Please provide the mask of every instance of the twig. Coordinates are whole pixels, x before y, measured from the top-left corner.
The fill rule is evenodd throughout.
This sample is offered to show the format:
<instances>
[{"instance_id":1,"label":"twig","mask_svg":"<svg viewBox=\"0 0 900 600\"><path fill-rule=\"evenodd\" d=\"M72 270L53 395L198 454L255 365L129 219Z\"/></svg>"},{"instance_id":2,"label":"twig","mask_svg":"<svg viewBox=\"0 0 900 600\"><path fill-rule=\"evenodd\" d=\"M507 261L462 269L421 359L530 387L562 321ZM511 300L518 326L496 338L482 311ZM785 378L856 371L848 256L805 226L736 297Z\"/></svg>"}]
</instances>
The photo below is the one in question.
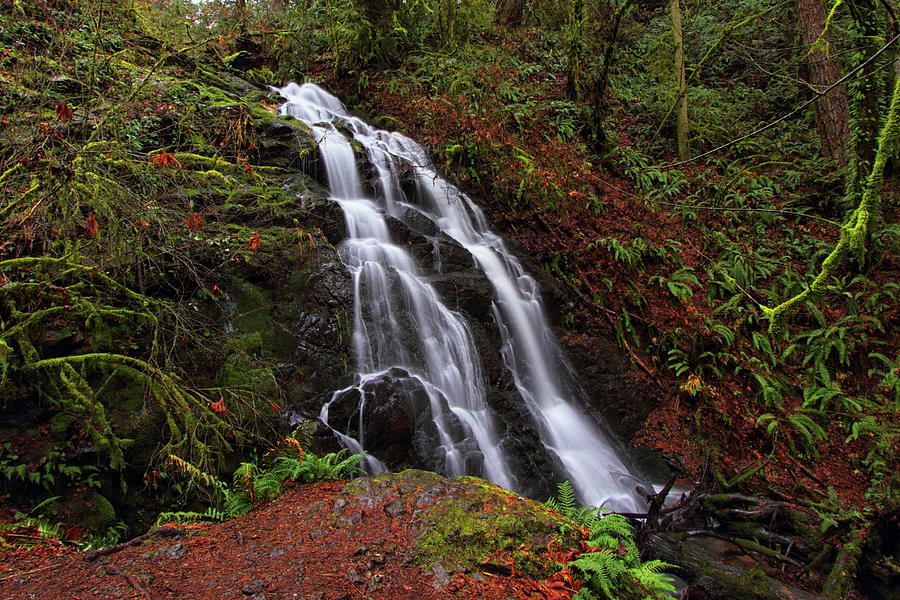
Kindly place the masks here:
<instances>
[{"instance_id":1,"label":"twig","mask_svg":"<svg viewBox=\"0 0 900 600\"><path fill-rule=\"evenodd\" d=\"M44 571L50 569L57 568L57 565L50 565L26 571L12 574L0 577L0 581L5 581L5 580Z\"/></svg>"},{"instance_id":2,"label":"twig","mask_svg":"<svg viewBox=\"0 0 900 600\"><path fill-rule=\"evenodd\" d=\"M152 600L152 599L148 591L144 588L140 584L134 576L121 570L117 567L108 565L104 567L105 570L108 575L119 575L125 578L128 583L139 593L143 595L148 600Z\"/></svg>"},{"instance_id":3,"label":"twig","mask_svg":"<svg viewBox=\"0 0 900 600\"><path fill-rule=\"evenodd\" d=\"M162 537L174 537L186 535L186 531L183 527L162 526L155 528L144 534L126 542L113 546L102 548L98 550L90 550L85 552L83 557L85 561L91 562L102 556L107 556L133 546L138 546L145 540L154 535Z\"/></svg>"}]
</instances>

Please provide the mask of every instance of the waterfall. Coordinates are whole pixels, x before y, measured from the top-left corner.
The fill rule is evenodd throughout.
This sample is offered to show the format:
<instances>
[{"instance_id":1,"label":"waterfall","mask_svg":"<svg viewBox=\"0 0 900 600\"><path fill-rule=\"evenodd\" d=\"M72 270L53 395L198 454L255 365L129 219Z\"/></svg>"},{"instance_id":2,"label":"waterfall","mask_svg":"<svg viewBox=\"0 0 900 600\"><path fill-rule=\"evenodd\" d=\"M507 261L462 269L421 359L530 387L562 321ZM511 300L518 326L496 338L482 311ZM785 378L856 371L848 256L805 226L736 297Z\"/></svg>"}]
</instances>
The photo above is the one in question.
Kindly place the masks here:
<instances>
[{"instance_id":1,"label":"waterfall","mask_svg":"<svg viewBox=\"0 0 900 600\"><path fill-rule=\"evenodd\" d=\"M352 343L360 404L366 402L365 386L398 367L426 391L438 439L442 472L448 475L477 474L512 490L521 489L520 480L529 474L515 474L504 451L499 417L488 404L485 378L472 333L462 315L448 308L406 250L392 242L385 216L407 222L410 214L426 219L470 253L474 264L484 272L492 287L492 312L502 339L501 356L538 435L565 478L571 481L582 503L639 512L645 504L634 488L644 482L626 468L613 443L577 400L579 388L545 318L536 283L490 228L482 212L467 196L437 173L423 148L402 134L379 130L348 114L338 99L313 84L290 84L279 91L286 101L281 110L309 124L318 142L332 198L344 211L348 239L339 245L339 254L353 277L354 298ZM374 170L376 193L365 194L353 145L361 149ZM414 182L415 196L409 201L401 186L401 173ZM354 449L365 448L365 440L344 440ZM330 402L322 408L322 420L328 422ZM384 465L374 460L369 467L384 471ZM332 401L347 392L336 391Z\"/></svg>"}]
</instances>

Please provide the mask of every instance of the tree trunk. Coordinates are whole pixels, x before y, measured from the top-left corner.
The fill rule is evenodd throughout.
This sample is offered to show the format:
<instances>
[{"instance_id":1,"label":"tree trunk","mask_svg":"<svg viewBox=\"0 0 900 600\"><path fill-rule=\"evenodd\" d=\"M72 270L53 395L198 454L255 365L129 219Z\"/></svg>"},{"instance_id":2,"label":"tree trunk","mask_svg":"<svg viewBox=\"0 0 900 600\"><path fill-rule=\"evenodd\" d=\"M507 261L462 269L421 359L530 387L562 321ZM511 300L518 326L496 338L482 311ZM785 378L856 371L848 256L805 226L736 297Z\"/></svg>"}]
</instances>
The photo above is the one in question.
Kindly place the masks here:
<instances>
[{"instance_id":1,"label":"tree trunk","mask_svg":"<svg viewBox=\"0 0 900 600\"><path fill-rule=\"evenodd\" d=\"M496 7L495 20L496 23L505 27L518 27L521 23L523 18L525 6L525 0L499 0Z\"/></svg>"},{"instance_id":2,"label":"tree trunk","mask_svg":"<svg viewBox=\"0 0 900 600\"><path fill-rule=\"evenodd\" d=\"M855 78L851 88L855 98L854 109L856 135L857 177L857 187L861 190L874 160L881 112L880 102L882 98L885 71L883 59L872 62ZM868 59L877 49L882 42L873 41L881 39L885 32L879 26L878 3L874 0L848 0L848 6L855 25L856 43L863 46L863 60Z\"/></svg>"},{"instance_id":3,"label":"tree trunk","mask_svg":"<svg viewBox=\"0 0 900 600\"><path fill-rule=\"evenodd\" d=\"M437 19L439 35L444 46L447 47L455 46L457 39L457 9L458 5L456 0L440 0L437 4Z\"/></svg>"},{"instance_id":4,"label":"tree trunk","mask_svg":"<svg viewBox=\"0 0 900 600\"><path fill-rule=\"evenodd\" d=\"M851 116L848 98L845 87L841 86L821 97L814 103L817 128L824 155L834 160L840 168L847 166L850 156L850 147L851 137L849 125ZM818 44L807 56L810 82L814 89L821 90L838 80L841 76L841 68L835 56L831 36L829 32L823 38L828 47ZM796 0L798 12L798 23L802 36L804 47L812 47L822 34L826 14L823 0Z\"/></svg>"},{"instance_id":5,"label":"tree trunk","mask_svg":"<svg viewBox=\"0 0 900 600\"><path fill-rule=\"evenodd\" d=\"M674 59L675 65L676 83L678 98L676 114L677 114L677 140L679 160L685 161L690 159L689 135L688 106L684 60L684 49L682 23L680 9L680 0L671 0L671 9L675 47L675 55Z\"/></svg>"},{"instance_id":6,"label":"tree trunk","mask_svg":"<svg viewBox=\"0 0 900 600\"><path fill-rule=\"evenodd\" d=\"M616 9L613 19L613 24L605 45L600 75L594 79L593 84L592 96L590 100L590 124L592 144L598 154L606 150L607 137L603 127L608 105L607 98L607 91L609 84L611 63L614 51L617 45L620 26L625 15L634 0L624 0L620 7Z\"/></svg>"}]
</instances>

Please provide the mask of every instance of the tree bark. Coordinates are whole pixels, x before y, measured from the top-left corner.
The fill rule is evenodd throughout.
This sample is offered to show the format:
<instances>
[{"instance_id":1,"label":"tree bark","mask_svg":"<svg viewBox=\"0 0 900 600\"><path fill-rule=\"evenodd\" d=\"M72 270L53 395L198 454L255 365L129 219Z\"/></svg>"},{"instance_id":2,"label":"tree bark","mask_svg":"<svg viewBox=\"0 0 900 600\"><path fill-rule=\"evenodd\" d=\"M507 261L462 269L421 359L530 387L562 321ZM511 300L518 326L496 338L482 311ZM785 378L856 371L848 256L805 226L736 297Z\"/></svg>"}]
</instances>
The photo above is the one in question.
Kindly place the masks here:
<instances>
[{"instance_id":1,"label":"tree bark","mask_svg":"<svg viewBox=\"0 0 900 600\"><path fill-rule=\"evenodd\" d=\"M821 97L814 103L817 128L824 155L832 159L841 168L847 165L850 158L851 144L851 137L849 125L851 116L848 98L845 87L841 86ZM832 36L827 32L823 39L827 47L820 43L811 49L807 57L810 82L814 89L821 90L838 80L841 76L841 67L834 55ZM801 32L804 46L811 48L819 39L822 33L826 16L825 6L822 0L796 0L799 28Z\"/></svg>"},{"instance_id":2,"label":"tree bark","mask_svg":"<svg viewBox=\"0 0 900 600\"><path fill-rule=\"evenodd\" d=\"M682 22L680 10L680 0L671 0L671 9L675 47L674 65L678 98L676 113L677 119L677 140L679 160L683 161L690 160L688 106L684 59L684 51Z\"/></svg>"},{"instance_id":3,"label":"tree bark","mask_svg":"<svg viewBox=\"0 0 900 600\"><path fill-rule=\"evenodd\" d=\"M590 124L592 144L598 154L606 150L607 137L603 127L608 105L607 96L613 54L618 42L618 35L622 21L634 0L624 0L621 5L615 10L611 31L607 38L604 49L602 65L600 75L593 82L592 96L590 100Z\"/></svg>"},{"instance_id":4,"label":"tree bark","mask_svg":"<svg viewBox=\"0 0 900 600\"><path fill-rule=\"evenodd\" d=\"M857 187L861 190L875 157L877 137L881 112L880 103L884 89L884 64L880 60L871 62L857 77L850 86L855 98L854 105L856 137L857 175ZM877 49L881 42L877 42L885 33L879 25L878 4L875 0L847 0L848 7L855 24L855 35L859 37L855 42L864 47L863 60L868 59Z\"/></svg>"},{"instance_id":5,"label":"tree bark","mask_svg":"<svg viewBox=\"0 0 900 600\"><path fill-rule=\"evenodd\" d=\"M495 19L496 23L505 27L517 27L521 24L524 14L525 4L525 0L499 0L496 8Z\"/></svg>"}]
</instances>

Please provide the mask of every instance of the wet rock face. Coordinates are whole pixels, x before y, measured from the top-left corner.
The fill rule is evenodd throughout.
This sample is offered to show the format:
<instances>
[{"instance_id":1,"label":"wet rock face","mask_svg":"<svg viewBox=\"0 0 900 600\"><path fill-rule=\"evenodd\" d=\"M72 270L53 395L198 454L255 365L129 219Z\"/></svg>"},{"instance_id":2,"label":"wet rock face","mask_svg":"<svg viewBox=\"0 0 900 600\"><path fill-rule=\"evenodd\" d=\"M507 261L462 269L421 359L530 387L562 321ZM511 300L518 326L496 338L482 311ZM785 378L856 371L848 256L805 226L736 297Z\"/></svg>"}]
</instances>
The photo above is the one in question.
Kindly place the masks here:
<instances>
[{"instance_id":1,"label":"wet rock face","mask_svg":"<svg viewBox=\"0 0 900 600\"><path fill-rule=\"evenodd\" d=\"M405 468L440 469L444 461L439 433L434 420L440 417L448 426L448 433L454 437L461 437L462 425L439 394L430 396L421 381L401 368L394 368L366 382L361 388L354 387L339 393L330 405L329 422L336 429L361 441L365 450L384 462L393 470L401 470ZM473 444L466 454L467 465L473 470L479 470L480 455Z\"/></svg>"},{"instance_id":2,"label":"wet rock face","mask_svg":"<svg viewBox=\"0 0 900 600\"><path fill-rule=\"evenodd\" d=\"M272 115L272 117L256 121L255 128L259 141L259 164L283 168L290 170L302 170L320 182L326 181L324 169L318 158L315 139L307 126L300 121L288 116L280 117Z\"/></svg>"}]
</instances>

